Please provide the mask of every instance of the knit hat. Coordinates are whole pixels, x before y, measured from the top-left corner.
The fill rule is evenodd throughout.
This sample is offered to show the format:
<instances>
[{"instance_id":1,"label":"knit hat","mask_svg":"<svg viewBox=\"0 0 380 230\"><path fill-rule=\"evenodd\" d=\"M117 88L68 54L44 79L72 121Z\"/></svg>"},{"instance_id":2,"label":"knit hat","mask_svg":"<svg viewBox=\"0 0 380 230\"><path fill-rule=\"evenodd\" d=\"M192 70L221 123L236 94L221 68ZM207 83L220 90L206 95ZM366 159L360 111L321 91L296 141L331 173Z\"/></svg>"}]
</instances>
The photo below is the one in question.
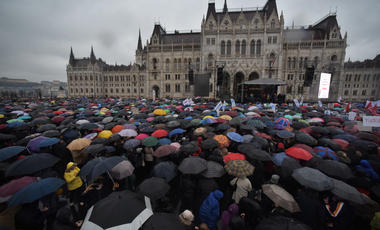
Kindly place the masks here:
<instances>
[{"instance_id":1,"label":"knit hat","mask_svg":"<svg viewBox=\"0 0 380 230\"><path fill-rule=\"evenodd\" d=\"M277 184L279 179L280 179L280 176L276 174L273 174L270 180L272 183Z\"/></svg>"},{"instance_id":2,"label":"knit hat","mask_svg":"<svg viewBox=\"0 0 380 230\"><path fill-rule=\"evenodd\" d=\"M137 148L136 151L138 153L140 153L142 150L142 148Z\"/></svg>"},{"instance_id":3,"label":"knit hat","mask_svg":"<svg viewBox=\"0 0 380 230\"><path fill-rule=\"evenodd\" d=\"M179 219L183 225L187 227L191 226L193 219L194 221L194 216L192 212L188 210L185 210L184 212L179 215Z\"/></svg>"}]
</instances>

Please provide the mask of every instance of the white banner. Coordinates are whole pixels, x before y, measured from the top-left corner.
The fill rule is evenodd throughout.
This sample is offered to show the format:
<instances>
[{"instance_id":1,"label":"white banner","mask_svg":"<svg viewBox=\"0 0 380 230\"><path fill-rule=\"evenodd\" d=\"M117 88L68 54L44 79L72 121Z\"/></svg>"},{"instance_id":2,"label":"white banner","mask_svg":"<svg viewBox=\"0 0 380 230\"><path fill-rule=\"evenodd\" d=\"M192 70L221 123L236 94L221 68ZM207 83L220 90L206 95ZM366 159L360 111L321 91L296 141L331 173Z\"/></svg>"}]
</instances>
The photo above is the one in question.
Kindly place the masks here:
<instances>
[{"instance_id":1,"label":"white banner","mask_svg":"<svg viewBox=\"0 0 380 230\"><path fill-rule=\"evenodd\" d=\"M319 101L318 102L319 107L323 107L322 103L323 102Z\"/></svg>"},{"instance_id":2,"label":"white banner","mask_svg":"<svg viewBox=\"0 0 380 230\"><path fill-rule=\"evenodd\" d=\"M380 116L364 116L363 119L363 126L380 127Z\"/></svg>"},{"instance_id":3,"label":"white banner","mask_svg":"<svg viewBox=\"0 0 380 230\"><path fill-rule=\"evenodd\" d=\"M300 107L300 103L299 103L298 99L294 99L293 101L294 101L296 106L299 107Z\"/></svg>"},{"instance_id":4,"label":"white banner","mask_svg":"<svg viewBox=\"0 0 380 230\"><path fill-rule=\"evenodd\" d=\"M327 73L321 73L319 88L318 94L318 98L327 98L329 97L329 93L330 85L331 74Z\"/></svg>"},{"instance_id":5,"label":"white banner","mask_svg":"<svg viewBox=\"0 0 380 230\"><path fill-rule=\"evenodd\" d=\"M348 119L352 121L355 120L356 114L356 112L349 112L349 118Z\"/></svg>"},{"instance_id":6,"label":"white banner","mask_svg":"<svg viewBox=\"0 0 380 230\"><path fill-rule=\"evenodd\" d=\"M231 98L231 108L236 107L236 105L234 99Z\"/></svg>"}]
</instances>

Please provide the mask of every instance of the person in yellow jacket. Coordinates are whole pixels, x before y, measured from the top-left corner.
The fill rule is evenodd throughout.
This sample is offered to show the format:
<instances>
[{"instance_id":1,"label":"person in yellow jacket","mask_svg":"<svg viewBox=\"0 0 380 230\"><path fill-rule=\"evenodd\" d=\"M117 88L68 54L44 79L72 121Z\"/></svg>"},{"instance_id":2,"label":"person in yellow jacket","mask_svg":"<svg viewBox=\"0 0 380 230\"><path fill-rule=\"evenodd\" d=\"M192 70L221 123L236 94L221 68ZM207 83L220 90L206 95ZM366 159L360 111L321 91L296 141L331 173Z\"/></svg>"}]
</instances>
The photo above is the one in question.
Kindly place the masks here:
<instances>
[{"instance_id":1,"label":"person in yellow jacket","mask_svg":"<svg viewBox=\"0 0 380 230\"><path fill-rule=\"evenodd\" d=\"M67 186L70 193L70 207L72 211L74 219L77 221L83 219L84 202L83 204L83 202L79 200L84 189L83 183L81 178L76 174L78 174L80 170L77 166L77 164L73 162L70 162L67 164L67 168L64 174L64 177L67 183ZM74 203L79 201L79 215L75 208Z\"/></svg>"}]
</instances>

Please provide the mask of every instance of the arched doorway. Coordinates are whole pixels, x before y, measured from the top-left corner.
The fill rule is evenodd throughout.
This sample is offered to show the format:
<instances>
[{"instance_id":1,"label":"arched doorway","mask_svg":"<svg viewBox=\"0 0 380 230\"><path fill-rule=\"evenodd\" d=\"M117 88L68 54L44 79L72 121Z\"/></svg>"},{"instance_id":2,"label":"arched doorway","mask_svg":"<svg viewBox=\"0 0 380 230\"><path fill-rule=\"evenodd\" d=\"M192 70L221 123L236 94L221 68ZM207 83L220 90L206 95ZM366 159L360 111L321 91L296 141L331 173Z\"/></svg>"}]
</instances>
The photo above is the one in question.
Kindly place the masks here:
<instances>
[{"instance_id":1,"label":"arched doorway","mask_svg":"<svg viewBox=\"0 0 380 230\"><path fill-rule=\"evenodd\" d=\"M249 81L259 79L259 76L257 72L254 72L250 74L249 77Z\"/></svg>"},{"instance_id":2,"label":"arched doorway","mask_svg":"<svg viewBox=\"0 0 380 230\"><path fill-rule=\"evenodd\" d=\"M158 86L154 85L152 88L152 94L154 90L155 93L155 97L158 98L160 97L160 90Z\"/></svg>"},{"instance_id":3,"label":"arched doorway","mask_svg":"<svg viewBox=\"0 0 380 230\"><path fill-rule=\"evenodd\" d=\"M241 91L242 91L240 83L244 82L244 74L240 72L239 72L235 74L233 86L233 97L238 98L240 99L241 97Z\"/></svg>"}]
</instances>

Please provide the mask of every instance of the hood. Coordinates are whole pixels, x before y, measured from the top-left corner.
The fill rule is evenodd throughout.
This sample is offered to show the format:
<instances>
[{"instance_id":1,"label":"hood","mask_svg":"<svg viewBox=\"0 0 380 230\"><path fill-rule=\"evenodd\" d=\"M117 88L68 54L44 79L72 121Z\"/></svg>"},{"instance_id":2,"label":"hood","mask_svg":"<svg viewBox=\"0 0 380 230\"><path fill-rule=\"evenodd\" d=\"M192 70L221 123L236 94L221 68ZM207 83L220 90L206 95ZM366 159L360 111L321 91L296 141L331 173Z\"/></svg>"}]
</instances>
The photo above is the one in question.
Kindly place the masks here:
<instances>
[{"instance_id":1,"label":"hood","mask_svg":"<svg viewBox=\"0 0 380 230\"><path fill-rule=\"evenodd\" d=\"M367 160L361 160L360 163L363 167L370 169L372 168L370 164Z\"/></svg>"},{"instance_id":2,"label":"hood","mask_svg":"<svg viewBox=\"0 0 380 230\"><path fill-rule=\"evenodd\" d=\"M212 155L218 156L222 156L222 154L220 150L216 148L216 149L213 150Z\"/></svg>"},{"instance_id":3,"label":"hood","mask_svg":"<svg viewBox=\"0 0 380 230\"><path fill-rule=\"evenodd\" d=\"M69 162L67 165L67 169L68 169L74 165L74 162Z\"/></svg>"},{"instance_id":4,"label":"hood","mask_svg":"<svg viewBox=\"0 0 380 230\"><path fill-rule=\"evenodd\" d=\"M223 197L223 193L219 190L215 190L215 191L211 193L214 198L218 200Z\"/></svg>"},{"instance_id":5,"label":"hood","mask_svg":"<svg viewBox=\"0 0 380 230\"><path fill-rule=\"evenodd\" d=\"M235 204L231 204L228 209L228 212L231 218L232 217L236 215L239 214L239 209L238 205L234 203Z\"/></svg>"},{"instance_id":6,"label":"hood","mask_svg":"<svg viewBox=\"0 0 380 230\"><path fill-rule=\"evenodd\" d=\"M66 224L70 223L71 214L71 210L68 208L63 208L63 209L59 211L57 216L56 218L56 222L59 224Z\"/></svg>"}]
</instances>

